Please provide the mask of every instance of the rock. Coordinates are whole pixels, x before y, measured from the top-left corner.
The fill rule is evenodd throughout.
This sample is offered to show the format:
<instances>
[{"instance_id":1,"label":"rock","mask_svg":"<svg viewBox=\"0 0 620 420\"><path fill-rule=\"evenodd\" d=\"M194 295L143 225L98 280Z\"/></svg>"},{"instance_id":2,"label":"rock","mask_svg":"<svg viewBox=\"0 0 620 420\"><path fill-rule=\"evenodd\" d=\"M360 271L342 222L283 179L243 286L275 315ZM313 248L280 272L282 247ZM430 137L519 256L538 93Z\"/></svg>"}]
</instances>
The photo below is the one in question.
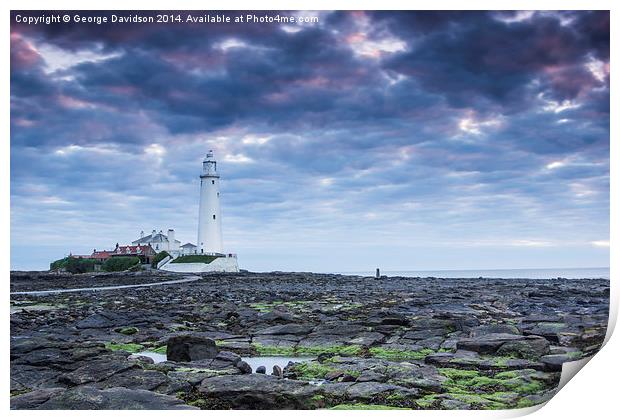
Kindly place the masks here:
<instances>
[{"instance_id":1,"label":"rock","mask_svg":"<svg viewBox=\"0 0 620 420\"><path fill-rule=\"evenodd\" d=\"M249 341L240 341L228 340L221 343L218 343L218 347L224 349L233 351L246 354L250 352L251 348L252 348Z\"/></svg>"},{"instance_id":2,"label":"rock","mask_svg":"<svg viewBox=\"0 0 620 420\"><path fill-rule=\"evenodd\" d=\"M540 339L536 340L518 341L506 342L500 346L496 353L498 355L514 356L527 359L537 359L546 354L549 353L549 342L545 339L541 337Z\"/></svg>"},{"instance_id":3,"label":"rock","mask_svg":"<svg viewBox=\"0 0 620 420\"><path fill-rule=\"evenodd\" d=\"M278 377L278 378L282 378L283 376L283 371L281 367L277 365L274 365L272 371L272 375Z\"/></svg>"},{"instance_id":4,"label":"rock","mask_svg":"<svg viewBox=\"0 0 620 420\"><path fill-rule=\"evenodd\" d=\"M344 373L340 378L340 382L354 382L356 381L356 377L348 373Z\"/></svg>"},{"instance_id":5,"label":"rock","mask_svg":"<svg viewBox=\"0 0 620 420\"><path fill-rule=\"evenodd\" d=\"M197 390L208 399L215 399L225 406L234 407L238 409L305 409L314 408L312 397L319 393L320 387L311 385L304 381L290 380L282 380L270 375L252 374L248 375L237 375L221 376L205 379Z\"/></svg>"},{"instance_id":6,"label":"rock","mask_svg":"<svg viewBox=\"0 0 620 420\"><path fill-rule=\"evenodd\" d=\"M405 362L399 363L391 364L385 372L386 377L384 381L388 381L392 384L402 386L409 388L417 388L432 392L441 392L443 388L443 384L447 379L439 374L438 370L433 366L421 365L416 365Z\"/></svg>"},{"instance_id":7,"label":"rock","mask_svg":"<svg viewBox=\"0 0 620 420\"><path fill-rule=\"evenodd\" d=\"M463 350L458 350L454 353L436 353L429 355L425 358L425 363L441 367L465 369L494 370L525 369L541 369L544 367L543 363L522 359L510 359L484 358L475 352Z\"/></svg>"},{"instance_id":8,"label":"rock","mask_svg":"<svg viewBox=\"0 0 620 420\"><path fill-rule=\"evenodd\" d=\"M403 336L404 339L417 341L420 340L425 340L430 338L435 337L443 338L447 330L441 329L430 329L428 330L415 330L406 332Z\"/></svg>"},{"instance_id":9,"label":"rock","mask_svg":"<svg viewBox=\"0 0 620 420\"><path fill-rule=\"evenodd\" d=\"M385 375L384 375L373 370L364 370L358 377L356 380L358 382L384 382L386 378Z\"/></svg>"},{"instance_id":10,"label":"rock","mask_svg":"<svg viewBox=\"0 0 620 420\"><path fill-rule=\"evenodd\" d=\"M18 363L36 366L53 367L61 368L73 362L74 361L69 352L56 348L39 348L41 349L34 350L24 355L16 361L20 362Z\"/></svg>"},{"instance_id":11,"label":"rock","mask_svg":"<svg viewBox=\"0 0 620 420\"><path fill-rule=\"evenodd\" d=\"M266 374L266 367L264 366L258 366L256 369L256 373L259 374Z\"/></svg>"},{"instance_id":12,"label":"rock","mask_svg":"<svg viewBox=\"0 0 620 420\"><path fill-rule=\"evenodd\" d=\"M380 323L384 325L390 325L407 326L411 323L409 321L406 317L402 316L398 316L392 315L394 316L387 316L382 319L381 319Z\"/></svg>"},{"instance_id":13,"label":"rock","mask_svg":"<svg viewBox=\"0 0 620 420\"><path fill-rule=\"evenodd\" d=\"M122 328L117 328L113 331L126 335L131 335L135 334L139 331L138 328L134 327L120 327Z\"/></svg>"},{"instance_id":14,"label":"rock","mask_svg":"<svg viewBox=\"0 0 620 420\"><path fill-rule=\"evenodd\" d=\"M534 322L534 323L541 322L548 322L555 323L560 321L561 319L560 315L552 314L537 313L533 313L523 317L522 321L527 323Z\"/></svg>"},{"instance_id":15,"label":"rock","mask_svg":"<svg viewBox=\"0 0 620 420\"><path fill-rule=\"evenodd\" d=\"M36 337L25 337L23 338L11 338L10 347L11 359L41 348L58 347L70 348L72 346L70 344L66 343L61 344L57 342L53 342L46 338Z\"/></svg>"},{"instance_id":16,"label":"rock","mask_svg":"<svg viewBox=\"0 0 620 420\"><path fill-rule=\"evenodd\" d=\"M492 333L486 335L470 338L461 339L457 343L457 349L463 350L474 351L481 354L495 354L502 345L509 342L521 342L525 345L529 345L538 349L547 348L548 351L548 343L544 338L536 336L524 336L512 334L500 333Z\"/></svg>"},{"instance_id":17,"label":"rock","mask_svg":"<svg viewBox=\"0 0 620 420\"><path fill-rule=\"evenodd\" d=\"M10 400L10 407L12 410L19 409L26 410L35 409L42 404L47 401L53 396L60 394L66 390L63 388L41 388L30 392L13 397Z\"/></svg>"},{"instance_id":18,"label":"rock","mask_svg":"<svg viewBox=\"0 0 620 420\"><path fill-rule=\"evenodd\" d=\"M60 385L57 380L59 375L59 371L52 368L27 365L20 365L11 363L11 367L10 371L11 375L12 383L19 384L18 389L33 389L41 387L42 388L52 388Z\"/></svg>"},{"instance_id":19,"label":"rock","mask_svg":"<svg viewBox=\"0 0 620 420\"><path fill-rule=\"evenodd\" d=\"M410 328L413 330L447 330L449 329L454 330L456 327L456 322L451 319L442 319L436 318L423 317L415 319L411 323Z\"/></svg>"},{"instance_id":20,"label":"rock","mask_svg":"<svg viewBox=\"0 0 620 420\"><path fill-rule=\"evenodd\" d=\"M372 346L381 342L386 338L383 334L376 332L363 332L358 334L353 338L347 341L346 340L346 344L353 345Z\"/></svg>"},{"instance_id":21,"label":"rock","mask_svg":"<svg viewBox=\"0 0 620 420\"><path fill-rule=\"evenodd\" d=\"M224 361L228 362L233 365L236 365L241 359L241 358L238 354L228 351L221 351L216 355L215 359Z\"/></svg>"},{"instance_id":22,"label":"rock","mask_svg":"<svg viewBox=\"0 0 620 420\"><path fill-rule=\"evenodd\" d=\"M491 325L483 325L470 329L470 337L474 338L491 334L505 334L520 335L520 331L516 326L508 324L495 324Z\"/></svg>"},{"instance_id":23,"label":"rock","mask_svg":"<svg viewBox=\"0 0 620 420\"><path fill-rule=\"evenodd\" d=\"M533 327L524 330L525 333L544 337L550 341L555 343L559 343L559 337L561 333L577 333L579 330L576 328L572 328L564 323L543 322L537 324Z\"/></svg>"},{"instance_id":24,"label":"rock","mask_svg":"<svg viewBox=\"0 0 620 420\"><path fill-rule=\"evenodd\" d=\"M419 341L415 344L423 348L426 348L431 349L435 351L439 349L441 345L444 341L444 337L432 337L427 339Z\"/></svg>"},{"instance_id":25,"label":"rock","mask_svg":"<svg viewBox=\"0 0 620 420\"><path fill-rule=\"evenodd\" d=\"M213 273L194 283L89 293L30 296L11 296L11 377L12 407L35 408L45 403L87 408L103 407L110 389L120 389L124 398L135 390L174 396L181 391L203 409L325 408L335 404L366 404L409 405L424 408L508 408L548 399L548 390L557 387L562 363L595 352L602 343L608 318L609 280L442 279L392 277L386 279L306 273ZM52 276L46 273L11 274L11 290L67 288L139 283L186 276L153 272L143 273L116 273ZM148 348L165 345L172 336L214 339L219 345L203 359L152 364L150 359L104 348L104 342L134 343L151 342ZM293 379L296 369L284 369L282 381L277 368L258 375L251 374L251 367L238 356L255 355L266 350L279 354L308 353L318 358L308 368L308 376L319 376L318 385ZM443 367L480 372L470 380L458 379L457 371L440 371ZM400 352L419 352L406 361L390 359ZM430 349L452 349L437 353L418 359ZM501 386L487 380L502 372ZM123 328L140 328L131 335L122 336ZM144 400L142 406L159 405ZM407 394L420 392L424 399ZM528 389L536 390L535 395L526 395Z\"/></svg>"},{"instance_id":26,"label":"rock","mask_svg":"<svg viewBox=\"0 0 620 420\"><path fill-rule=\"evenodd\" d=\"M388 393L392 394L397 392L400 394L410 397L417 396L418 391L416 390L388 384L373 382L362 382L360 383L356 383L347 388L346 393L349 398L354 399L363 399L361 400L369 399L378 395Z\"/></svg>"},{"instance_id":27,"label":"rock","mask_svg":"<svg viewBox=\"0 0 620 420\"><path fill-rule=\"evenodd\" d=\"M286 322L292 322L295 318L294 316L288 313L278 310L272 310L272 311L260 314L258 317L261 321L266 322L277 322L281 321Z\"/></svg>"},{"instance_id":28,"label":"rock","mask_svg":"<svg viewBox=\"0 0 620 420\"><path fill-rule=\"evenodd\" d=\"M101 390L88 386L83 386L70 389L63 392L52 394L48 400L34 408L45 410L57 409L88 410L98 409L99 410L118 410L131 409L135 410L154 409L196 409L187 405L181 400L171 396L143 390L136 390L124 388L112 388Z\"/></svg>"},{"instance_id":29,"label":"rock","mask_svg":"<svg viewBox=\"0 0 620 420\"><path fill-rule=\"evenodd\" d=\"M298 324L286 324L282 325L278 325L261 330L254 333L257 335L304 335L308 334L313 330L313 326Z\"/></svg>"},{"instance_id":30,"label":"rock","mask_svg":"<svg viewBox=\"0 0 620 420\"><path fill-rule=\"evenodd\" d=\"M340 335L316 335L312 334L299 341L298 346L301 347L328 347L332 346L345 345L347 338Z\"/></svg>"},{"instance_id":31,"label":"rock","mask_svg":"<svg viewBox=\"0 0 620 420\"><path fill-rule=\"evenodd\" d=\"M178 362L185 362L215 358L218 354L218 350L214 340L207 338L184 335L170 338L167 343L167 360Z\"/></svg>"},{"instance_id":32,"label":"rock","mask_svg":"<svg viewBox=\"0 0 620 420\"><path fill-rule=\"evenodd\" d=\"M161 372L153 370L145 370L138 368L133 368L110 376L104 380L98 382L92 385L100 389L121 387L124 388L135 389L154 390L170 381L167 375Z\"/></svg>"},{"instance_id":33,"label":"rock","mask_svg":"<svg viewBox=\"0 0 620 420\"><path fill-rule=\"evenodd\" d=\"M250 365L246 362L242 360L241 360L237 362L235 366L240 370L242 374L250 374L252 373L252 369Z\"/></svg>"},{"instance_id":34,"label":"rock","mask_svg":"<svg viewBox=\"0 0 620 420\"><path fill-rule=\"evenodd\" d=\"M297 345L299 337L291 335L262 335L260 336L255 336L252 340L252 344L261 346L270 347L291 348L291 349Z\"/></svg>"},{"instance_id":35,"label":"rock","mask_svg":"<svg viewBox=\"0 0 620 420\"><path fill-rule=\"evenodd\" d=\"M457 400L453 399L442 399L440 405L441 408L447 410L467 410L471 409L471 408L470 404Z\"/></svg>"},{"instance_id":36,"label":"rock","mask_svg":"<svg viewBox=\"0 0 620 420\"><path fill-rule=\"evenodd\" d=\"M331 381L335 380L341 377L345 374L344 371L338 370L333 370L324 375L324 379Z\"/></svg>"},{"instance_id":37,"label":"rock","mask_svg":"<svg viewBox=\"0 0 620 420\"><path fill-rule=\"evenodd\" d=\"M116 322L111 319L111 317L106 316L106 313L98 313L91 315L80 321L75 325L79 329L88 329L92 328L96 329L103 328L108 328L116 326Z\"/></svg>"},{"instance_id":38,"label":"rock","mask_svg":"<svg viewBox=\"0 0 620 420\"><path fill-rule=\"evenodd\" d=\"M540 358L540 360L545 366L546 370L551 371L562 371L562 365L567 362L568 362L580 359L580 355L572 354L568 354L557 354L547 355Z\"/></svg>"},{"instance_id":39,"label":"rock","mask_svg":"<svg viewBox=\"0 0 620 420\"><path fill-rule=\"evenodd\" d=\"M81 385L93 382L98 382L116 374L132 368L136 366L135 364L128 361L118 361L105 359L92 361L76 369L71 372L60 375L58 379L60 383L61 383L71 386Z\"/></svg>"},{"instance_id":40,"label":"rock","mask_svg":"<svg viewBox=\"0 0 620 420\"><path fill-rule=\"evenodd\" d=\"M142 355L131 354L127 359L130 361L134 361L139 362L146 364L154 364L154 360L150 357Z\"/></svg>"}]
</instances>

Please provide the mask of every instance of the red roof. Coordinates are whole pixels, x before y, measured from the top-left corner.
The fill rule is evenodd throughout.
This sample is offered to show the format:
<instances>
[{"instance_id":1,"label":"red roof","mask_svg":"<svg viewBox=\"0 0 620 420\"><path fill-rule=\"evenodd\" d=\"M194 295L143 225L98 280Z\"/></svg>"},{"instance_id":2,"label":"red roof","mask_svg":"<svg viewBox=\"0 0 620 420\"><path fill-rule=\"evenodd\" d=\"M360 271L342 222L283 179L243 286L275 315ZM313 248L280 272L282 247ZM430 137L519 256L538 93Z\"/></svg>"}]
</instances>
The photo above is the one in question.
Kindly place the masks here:
<instances>
[{"instance_id":1,"label":"red roof","mask_svg":"<svg viewBox=\"0 0 620 420\"><path fill-rule=\"evenodd\" d=\"M150 245L140 245L132 246L128 245L126 246L118 246L112 254L115 255L144 255L147 253L154 253L154 251Z\"/></svg>"},{"instance_id":2,"label":"red roof","mask_svg":"<svg viewBox=\"0 0 620 420\"><path fill-rule=\"evenodd\" d=\"M105 251L107 250L100 251L96 251L96 250L92 253L91 258L102 259L106 259L110 257L113 252L114 251Z\"/></svg>"}]
</instances>

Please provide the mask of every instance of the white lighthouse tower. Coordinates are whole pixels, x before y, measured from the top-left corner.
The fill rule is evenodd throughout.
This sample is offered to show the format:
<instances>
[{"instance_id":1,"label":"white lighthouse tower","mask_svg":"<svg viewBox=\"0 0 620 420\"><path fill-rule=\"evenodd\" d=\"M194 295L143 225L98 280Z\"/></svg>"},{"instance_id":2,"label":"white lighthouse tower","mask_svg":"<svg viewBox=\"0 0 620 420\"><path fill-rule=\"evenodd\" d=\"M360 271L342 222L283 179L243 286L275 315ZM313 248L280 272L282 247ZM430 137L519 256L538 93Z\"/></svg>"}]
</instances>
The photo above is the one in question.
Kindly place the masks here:
<instances>
[{"instance_id":1,"label":"white lighthouse tower","mask_svg":"<svg viewBox=\"0 0 620 420\"><path fill-rule=\"evenodd\" d=\"M219 175L217 172L217 163L214 158L213 151L210 150L203 161L202 172L200 176L200 196L197 251L201 254L219 254L223 253L220 201Z\"/></svg>"},{"instance_id":2,"label":"white lighthouse tower","mask_svg":"<svg viewBox=\"0 0 620 420\"><path fill-rule=\"evenodd\" d=\"M217 164L211 149L203 160L202 172L200 176L200 196L197 247L191 244L182 245L196 250L196 256L190 253L166 260L158 269L166 271L185 273L230 272L239 272L237 255L232 253L224 253L223 248L220 203L220 190L219 183L220 177L217 171Z\"/></svg>"}]
</instances>

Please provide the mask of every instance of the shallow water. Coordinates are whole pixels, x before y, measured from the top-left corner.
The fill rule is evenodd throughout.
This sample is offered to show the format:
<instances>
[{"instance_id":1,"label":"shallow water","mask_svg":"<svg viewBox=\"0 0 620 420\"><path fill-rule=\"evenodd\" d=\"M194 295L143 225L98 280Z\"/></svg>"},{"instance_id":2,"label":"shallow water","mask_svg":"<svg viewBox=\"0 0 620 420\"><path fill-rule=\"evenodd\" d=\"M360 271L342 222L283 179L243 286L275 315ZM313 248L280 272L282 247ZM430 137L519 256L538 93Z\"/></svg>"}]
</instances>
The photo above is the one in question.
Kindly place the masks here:
<instances>
[{"instance_id":1,"label":"shallow water","mask_svg":"<svg viewBox=\"0 0 620 420\"><path fill-rule=\"evenodd\" d=\"M301 362L315 359L312 357L300 357L278 356L260 356L256 357L242 357L242 360L248 363L252 369L253 374L259 366L265 366L267 374L271 374L274 366L277 365L283 368L290 362ZM141 352L133 353L136 356L144 356L152 358L155 363L161 363L167 361L167 355L148 351Z\"/></svg>"},{"instance_id":2,"label":"shallow water","mask_svg":"<svg viewBox=\"0 0 620 420\"><path fill-rule=\"evenodd\" d=\"M167 357L166 354L162 354L154 352L146 351L142 351L144 352L133 353L133 355L138 356L144 356L152 358L155 363L161 363L167 361Z\"/></svg>"}]
</instances>

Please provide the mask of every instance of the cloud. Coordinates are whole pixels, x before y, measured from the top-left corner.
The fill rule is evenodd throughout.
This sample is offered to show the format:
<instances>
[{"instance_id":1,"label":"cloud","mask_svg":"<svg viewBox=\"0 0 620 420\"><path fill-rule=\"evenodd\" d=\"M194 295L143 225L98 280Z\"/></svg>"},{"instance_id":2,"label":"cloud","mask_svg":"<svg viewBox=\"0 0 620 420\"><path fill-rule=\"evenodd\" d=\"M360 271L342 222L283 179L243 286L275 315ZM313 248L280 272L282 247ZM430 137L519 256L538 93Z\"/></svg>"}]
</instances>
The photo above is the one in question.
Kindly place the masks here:
<instances>
[{"instance_id":1,"label":"cloud","mask_svg":"<svg viewBox=\"0 0 620 420\"><path fill-rule=\"evenodd\" d=\"M526 266L540 262L532 252L547 255L554 265L579 248L583 265L600 265L605 249L592 244L592 239L609 235L609 13L603 12L486 13L482 12L319 12L319 23L295 26L269 25L172 25L163 30L157 25L11 25L11 175L12 243L24 247L35 237L44 245L70 250L100 248L135 239L136 231L174 227L180 239L195 240L198 178L204 152L214 149L222 177L223 221L227 246L247 257L248 268L276 269L257 254L298 250L291 267L301 269L312 249L327 249L352 266L366 252L378 259L407 261L411 247L437 248L420 252L428 257L460 247L473 250L451 261L455 269L467 264L476 249L488 256L492 247L508 250Z\"/></svg>"},{"instance_id":2,"label":"cloud","mask_svg":"<svg viewBox=\"0 0 620 420\"><path fill-rule=\"evenodd\" d=\"M609 248L610 244L610 241L608 240L599 240L597 241L592 241L591 244L596 247L607 248Z\"/></svg>"}]
</instances>

